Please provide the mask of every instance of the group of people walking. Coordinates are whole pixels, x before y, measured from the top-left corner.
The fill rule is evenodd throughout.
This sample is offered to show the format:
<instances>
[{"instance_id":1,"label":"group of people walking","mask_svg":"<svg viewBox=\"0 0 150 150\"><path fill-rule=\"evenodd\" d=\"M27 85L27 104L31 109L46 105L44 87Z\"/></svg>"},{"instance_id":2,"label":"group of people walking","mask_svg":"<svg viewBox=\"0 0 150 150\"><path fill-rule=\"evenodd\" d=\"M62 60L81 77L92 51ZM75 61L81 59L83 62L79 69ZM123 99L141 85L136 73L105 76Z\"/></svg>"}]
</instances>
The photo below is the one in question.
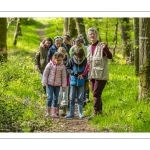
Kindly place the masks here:
<instances>
[{"instance_id":1,"label":"group of people walking","mask_svg":"<svg viewBox=\"0 0 150 150\"><path fill-rule=\"evenodd\" d=\"M60 105L63 110L62 116L66 118L74 118L75 114L75 105L76 99L78 104L78 118L83 118L84 117L82 113L83 107L87 100L89 102L89 88L88 83L90 82L92 92L94 101L94 114L88 119L92 119L96 115L102 114L102 97L101 99L102 92L107 82L108 78L108 59L112 59L112 55L106 44L98 40L98 31L94 28L88 28L88 37L92 45L84 45L84 36L78 36L75 40L74 46L70 44L71 39L69 35L60 36L56 36L53 41L51 38L45 38L40 44L39 49L35 56L35 69L40 73L43 87L46 94L48 95L46 117L48 117L51 113L53 118L59 118L59 111ZM69 104L69 114L65 114L68 106Z\"/></svg>"}]
</instances>

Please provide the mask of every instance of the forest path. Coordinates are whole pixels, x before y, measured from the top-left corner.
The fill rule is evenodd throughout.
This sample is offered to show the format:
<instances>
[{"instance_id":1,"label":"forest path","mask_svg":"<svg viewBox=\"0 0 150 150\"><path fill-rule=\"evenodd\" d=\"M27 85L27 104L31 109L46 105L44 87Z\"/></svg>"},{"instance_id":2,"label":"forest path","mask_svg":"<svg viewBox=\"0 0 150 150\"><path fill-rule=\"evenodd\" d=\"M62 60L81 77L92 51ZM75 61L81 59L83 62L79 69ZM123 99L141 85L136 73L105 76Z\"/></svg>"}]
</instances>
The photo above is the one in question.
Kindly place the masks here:
<instances>
[{"instance_id":1,"label":"forest path","mask_svg":"<svg viewBox=\"0 0 150 150\"><path fill-rule=\"evenodd\" d=\"M59 118L53 118L49 117L48 119L51 119L52 125L47 128L45 132L73 132L73 133L76 132L99 132L98 130L92 127L88 124L88 121L87 117L80 119L78 117L77 109L77 105L76 103L75 112L75 117L71 119L67 119L60 115L59 116ZM48 25L43 25L43 27L39 29L37 29L37 32L41 39L41 40L45 38L44 35L44 28ZM61 114L62 109L61 111L60 109L60 114ZM67 111L67 115L69 112L70 111ZM83 110L84 112L84 109Z\"/></svg>"}]
</instances>

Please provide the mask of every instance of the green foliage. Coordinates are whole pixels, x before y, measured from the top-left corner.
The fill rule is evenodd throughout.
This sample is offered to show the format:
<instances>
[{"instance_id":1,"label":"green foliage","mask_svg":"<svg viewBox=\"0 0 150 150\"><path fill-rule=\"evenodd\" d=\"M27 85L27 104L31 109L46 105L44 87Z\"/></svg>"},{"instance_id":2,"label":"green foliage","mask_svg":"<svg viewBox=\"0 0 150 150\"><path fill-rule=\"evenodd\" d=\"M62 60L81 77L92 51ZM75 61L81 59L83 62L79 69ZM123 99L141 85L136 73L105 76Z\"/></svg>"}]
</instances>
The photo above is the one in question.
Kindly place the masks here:
<instances>
[{"instance_id":1,"label":"green foliage","mask_svg":"<svg viewBox=\"0 0 150 150\"><path fill-rule=\"evenodd\" d=\"M46 37L50 37L50 38L54 39L55 36L62 36L63 34L63 18L49 18L47 21L46 25L44 25L48 28L45 28L44 32L45 30L45 35Z\"/></svg>"},{"instance_id":2,"label":"green foliage","mask_svg":"<svg viewBox=\"0 0 150 150\"><path fill-rule=\"evenodd\" d=\"M92 125L96 127L101 131L118 132L149 132L150 130L149 124L150 122L150 116L149 107L150 103L147 101L148 102L142 101L138 101L138 79L134 74L134 66L125 65L121 65L116 63L110 63L109 66L110 74L110 78L103 92L102 98L103 100L103 115L98 116L93 119L93 120L89 122ZM93 109L93 101L90 105L86 106L87 112L86 110L86 115L91 115L91 113ZM89 99L93 99L91 94Z\"/></svg>"},{"instance_id":3,"label":"green foliage","mask_svg":"<svg viewBox=\"0 0 150 150\"><path fill-rule=\"evenodd\" d=\"M37 30L39 23L28 26L22 25L23 36L18 39L17 47L12 47L11 44L13 37L14 26L12 24L9 28L8 33L8 48L9 46L8 55L8 62L0 65L0 71L1 69L0 78L1 83L0 86L0 132L32 132L45 131L47 126L51 126L51 120L45 119L44 115L45 109L45 101L42 95L43 93L40 76L34 69L34 59L35 53L39 47L40 39L37 34Z\"/></svg>"}]
</instances>

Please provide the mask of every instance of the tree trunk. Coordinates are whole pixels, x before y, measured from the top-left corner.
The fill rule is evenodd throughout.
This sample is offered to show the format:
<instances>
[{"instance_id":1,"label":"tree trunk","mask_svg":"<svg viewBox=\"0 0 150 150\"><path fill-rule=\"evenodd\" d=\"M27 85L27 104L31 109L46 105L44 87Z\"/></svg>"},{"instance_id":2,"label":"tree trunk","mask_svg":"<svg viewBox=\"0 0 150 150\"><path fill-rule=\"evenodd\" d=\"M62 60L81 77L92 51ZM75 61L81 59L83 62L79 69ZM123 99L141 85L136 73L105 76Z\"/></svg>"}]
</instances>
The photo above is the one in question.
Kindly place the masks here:
<instances>
[{"instance_id":1,"label":"tree trunk","mask_svg":"<svg viewBox=\"0 0 150 150\"><path fill-rule=\"evenodd\" d=\"M150 18L140 18L139 21L139 99L149 99L150 101Z\"/></svg>"},{"instance_id":2,"label":"tree trunk","mask_svg":"<svg viewBox=\"0 0 150 150\"><path fill-rule=\"evenodd\" d=\"M64 28L63 33L64 35L68 34L68 22L69 18L64 18Z\"/></svg>"},{"instance_id":3,"label":"tree trunk","mask_svg":"<svg viewBox=\"0 0 150 150\"><path fill-rule=\"evenodd\" d=\"M18 18L16 24L16 29L14 34L14 38L13 45L16 46L17 42L17 40L18 36L22 36L20 24L20 18Z\"/></svg>"},{"instance_id":4,"label":"tree trunk","mask_svg":"<svg viewBox=\"0 0 150 150\"><path fill-rule=\"evenodd\" d=\"M134 18L134 59L135 71L135 75L138 76L139 72L139 18Z\"/></svg>"},{"instance_id":5,"label":"tree trunk","mask_svg":"<svg viewBox=\"0 0 150 150\"><path fill-rule=\"evenodd\" d=\"M75 19L73 18L69 18L68 23L69 28L68 26L69 30L69 32L68 32L71 38L73 38L77 37L77 32Z\"/></svg>"},{"instance_id":6,"label":"tree trunk","mask_svg":"<svg viewBox=\"0 0 150 150\"><path fill-rule=\"evenodd\" d=\"M117 39L118 25L118 19L117 17L116 22L115 28L116 27L115 29L113 42L114 44L113 51L112 49L113 53L113 58L115 56L115 52L117 45Z\"/></svg>"},{"instance_id":7,"label":"tree trunk","mask_svg":"<svg viewBox=\"0 0 150 150\"><path fill-rule=\"evenodd\" d=\"M7 61L7 19L5 18L0 18L0 63L4 61L4 62Z\"/></svg>"},{"instance_id":8,"label":"tree trunk","mask_svg":"<svg viewBox=\"0 0 150 150\"><path fill-rule=\"evenodd\" d=\"M122 18L120 19L121 23L121 27L120 25L121 33L121 34L123 49L123 53L122 51L123 58L129 58L130 56L131 48L131 44L130 31L129 18Z\"/></svg>"},{"instance_id":9,"label":"tree trunk","mask_svg":"<svg viewBox=\"0 0 150 150\"><path fill-rule=\"evenodd\" d=\"M83 35L84 37L85 43L88 43L87 37L85 29L84 21L83 18L75 18L76 24L78 35L79 37L79 35Z\"/></svg>"},{"instance_id":10,"label":"tree trunk","mask_svg":"<svg viewBox=\"0 0 150 150\"><path fill-rule=\"evenodd\" d=\"M105 19L107 19L106 22L106 34L105 32L106 38L106 43L108 46L108 18Z\"/></svg>"}]
</instances>

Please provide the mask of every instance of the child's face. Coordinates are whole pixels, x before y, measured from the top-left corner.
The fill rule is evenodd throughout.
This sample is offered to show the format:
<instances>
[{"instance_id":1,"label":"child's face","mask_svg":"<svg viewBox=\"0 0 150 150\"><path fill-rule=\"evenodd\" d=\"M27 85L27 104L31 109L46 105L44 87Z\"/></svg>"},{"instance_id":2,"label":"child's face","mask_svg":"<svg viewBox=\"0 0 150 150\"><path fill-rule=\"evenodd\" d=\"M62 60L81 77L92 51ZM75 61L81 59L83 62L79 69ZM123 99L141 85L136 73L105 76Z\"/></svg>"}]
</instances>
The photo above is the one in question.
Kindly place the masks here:
<instances>
[{"instance_id":1,"label":"child's face","mask_svg":"<svg viewBox=\"0 0 150 150\"><path fill-rule=\"evenodd\" d=\"M76 42L76 46L79 48L82 47L82 43L80 42Z\"/></svg>"},{"instance_id":2,"label":"child's face","mask_svg":"<svg viewBox=\"0 0 150 150\"><path fill-rule=\"evenodd\" d=\"M67 54L63 52L58 50L58 52L63 54L63 60L65 57L66 55Z\"/></svg>"},{"instance_id":3,"label":"child's face","mask_svg":"<svg viewBox=\"0 0 150 150\"><path fill-rule=\"evenodd\" d=\"M58 49L61 45L63 43L61 42L63 41L55 41L55 44Z\"/></svg>"},{"instance_id":4,"label":"child's face","mask_svg":"<svg viewBox=\"0 0 150 150\"><path fill-rule=\"evenodd\" d=\"M45 41L45 44L44 42L45 47L49 48L51 44L51 41Z\"/></svg>"},{"instance_id":5,"label":"child's face","mask_svg":"<svg viewBox=\"0 0 150 150\"><path fill-rule=\"evenodd\" d=\"M59 58L55 59L54 60L57 65L60 65L62 63L63 59L62 57L57 57Z\"/></svg>"},{"instance_id":6,"label":"child's face","mask_svg":"<svg viewBox=\"0 0 150 150\"><path fill-rule=\"evenodd\" d=\"M77 56L76 55L76 59L79 61L83 60L81 59L83 58L81 58Z\"/></svg>"}]
</instances>

